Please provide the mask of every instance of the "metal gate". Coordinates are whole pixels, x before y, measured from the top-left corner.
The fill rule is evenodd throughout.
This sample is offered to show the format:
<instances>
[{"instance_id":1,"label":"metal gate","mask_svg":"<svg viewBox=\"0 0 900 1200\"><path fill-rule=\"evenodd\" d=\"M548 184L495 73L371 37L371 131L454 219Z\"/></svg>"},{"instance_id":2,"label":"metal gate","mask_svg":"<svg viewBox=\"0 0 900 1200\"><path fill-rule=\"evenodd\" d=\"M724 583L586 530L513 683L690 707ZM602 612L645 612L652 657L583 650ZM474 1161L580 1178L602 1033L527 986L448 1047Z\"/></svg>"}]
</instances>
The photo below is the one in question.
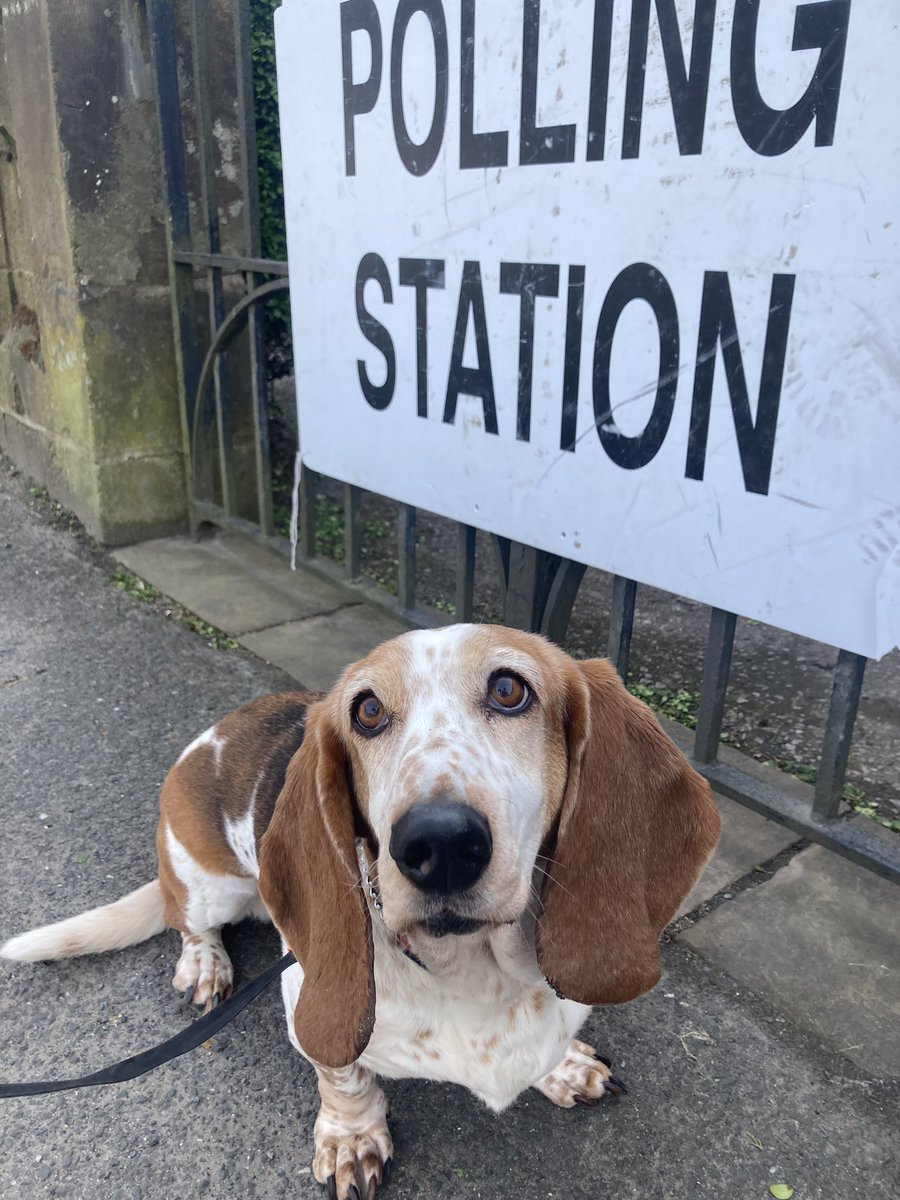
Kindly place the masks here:
<instances>
[{"instance_id":1,"label":"metal gate","mask_svg":"<svg viewBox=\"0 0 900 1200\"><path fill-rule=\"evenodd\" d=\"M239 530L284 550L287 543L275 537L269 440L266 366L262 304L287 292L288 262L262 258L250 36L250 0L230 0L240 172L243 253L222 254L210 102L210 5L204 0L148 0L147 9L157 86L164 175L172 302L193 528L204 522ZM733 613L711 609L691 760L716 791L884 876L900 883L900 841L841 811L846 768L867 659L844 650L839 651L811 806L718 758L737 618ZM344 560L342 568L316 554L315 497L319 480L306 469L301 474L299 552L305 568L337 581L417 625L432 625L450 619L419 603L416 575L416 508L399 504L396 597L362 580L363 538L359 488L343 484ZM504 620L509 625L539 631L564 644L571 611L585 572L585 566L490 534L489 541L500 574ZM236 404L234 377L225 352L245 329L248 333L247 361L254 503L242 513L236 489L234 423ZM627 677L637 589L636 581L615 577L606 652L624 681ZM457 524L455 620L472 618L475 574L476 529ZM193 115L198 179L189 187L185 112ZM231 305L226 305L226 284L231 288Z\"/></svg>"}]
</instances>

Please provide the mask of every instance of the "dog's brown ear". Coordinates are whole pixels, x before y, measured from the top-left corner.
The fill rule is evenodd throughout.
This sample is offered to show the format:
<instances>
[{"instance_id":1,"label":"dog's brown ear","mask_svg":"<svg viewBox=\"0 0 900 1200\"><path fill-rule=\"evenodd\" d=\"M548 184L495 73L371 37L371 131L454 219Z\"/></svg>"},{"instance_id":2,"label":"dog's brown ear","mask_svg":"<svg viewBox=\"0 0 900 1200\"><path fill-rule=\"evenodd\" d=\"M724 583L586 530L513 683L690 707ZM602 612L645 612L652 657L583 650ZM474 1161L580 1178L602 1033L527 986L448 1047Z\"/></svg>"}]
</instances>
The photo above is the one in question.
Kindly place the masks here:
<instances>
[{"instance_id":1,"label":"dog's brown ear","mask_svg":"<svg viewBox=\"0 0 900 1200\"><path fill-rule=\"evenodd\" d=\"M270 824L260 845L260 893L278 929L302 966L304 978L294 1017L295 1032L304 1052L315 1062L328 1067L342 1067L356 1060L368 1044L374 1022L375 998L372 931L361 883L355 843L354 812L349 788L347 759L325 702L310 707L303 744L291 760Z\"/></svg>"},{"instance_id":2,"label":"dog's brown ear","mask_svg":"<svg viewBox=\"0 0 900 1200\"><path fill-rule=\"evenodd\" d=\"M555 838L548 843L548 872L537 930L538 961L547 980L562 996L591 1005L619 1003L635 998L655 985L662 973L657 938L695 882L718 839L719 819L707 782L693 770L647 707L628 693L608 661L594 660L570 664L567 719L569 774Z\"/></svg>"}]
</instances>

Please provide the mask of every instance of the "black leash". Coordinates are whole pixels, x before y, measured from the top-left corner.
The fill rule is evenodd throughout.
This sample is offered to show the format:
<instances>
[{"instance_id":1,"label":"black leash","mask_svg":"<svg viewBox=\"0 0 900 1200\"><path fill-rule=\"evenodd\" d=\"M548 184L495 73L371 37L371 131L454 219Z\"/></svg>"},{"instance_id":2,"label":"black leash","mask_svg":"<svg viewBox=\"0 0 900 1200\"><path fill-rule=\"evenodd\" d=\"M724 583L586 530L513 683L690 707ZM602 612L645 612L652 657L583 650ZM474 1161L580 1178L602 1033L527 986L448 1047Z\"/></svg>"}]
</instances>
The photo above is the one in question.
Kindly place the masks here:
<instances>
[{"instance_id":1,"label":"black leash","mask_svg":"<svg viewBox=\"0 0 900 1200\"><path fill-rule=\"evenodd\" d=\"M224 1027L268 987L270 983L297 961L292 953L288 951L278 962L244 985L228 999L204 1016L196 1019L180 1033L157 1046L89 1075L74 1079L14 1084L0 1084L0 1098L31 1096L131 1080L163 1064L196 1048Z\"/></svg>"}]
</instances>

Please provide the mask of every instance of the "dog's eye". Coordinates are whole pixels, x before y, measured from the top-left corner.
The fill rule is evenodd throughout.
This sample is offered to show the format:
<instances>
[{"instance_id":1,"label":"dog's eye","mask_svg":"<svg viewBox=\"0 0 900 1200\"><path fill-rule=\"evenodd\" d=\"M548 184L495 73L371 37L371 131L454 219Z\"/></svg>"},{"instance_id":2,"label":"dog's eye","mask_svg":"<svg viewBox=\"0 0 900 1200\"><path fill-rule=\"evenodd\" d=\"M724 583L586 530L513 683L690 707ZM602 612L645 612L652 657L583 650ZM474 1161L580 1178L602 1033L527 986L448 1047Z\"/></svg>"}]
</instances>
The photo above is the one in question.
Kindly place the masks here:
<instances>
[{"instance_id":1,"label":"dog's eye","mask_svg":"<svg viewBox=\"0 0 900 1200\"><path fill-rule=\"evenodd\" d=\"M491 678L488 693L488 706L494 710L508 714L519 714L529 707L532 700L532 692L523 679L509 671L498 671Z\"/></svg>"},{"instance_id":2,"label":"dog's eye","mask_svg":"<svg viewBox=\"0 0 900 1200\"><path fill-rule=\"evenodd\" d=\"M352 716L353 722L359 732L367 736L371 736L381 733L389 725L389 717L381 701L371 692L354 701Z\"/></svg>"}]
</instances>

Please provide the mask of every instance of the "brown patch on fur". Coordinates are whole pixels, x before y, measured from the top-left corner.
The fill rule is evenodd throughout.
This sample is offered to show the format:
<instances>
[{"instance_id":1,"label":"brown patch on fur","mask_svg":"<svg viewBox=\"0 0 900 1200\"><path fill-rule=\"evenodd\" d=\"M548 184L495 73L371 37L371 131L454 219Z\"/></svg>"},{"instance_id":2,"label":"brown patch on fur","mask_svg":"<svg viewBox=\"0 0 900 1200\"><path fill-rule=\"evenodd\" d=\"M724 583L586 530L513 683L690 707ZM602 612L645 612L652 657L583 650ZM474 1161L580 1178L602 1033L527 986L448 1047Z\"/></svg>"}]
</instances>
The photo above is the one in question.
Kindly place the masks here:
<instances>
[{"instance_id":1,"label":"brown patch on fur","mask_svg":"<svg viewBox=\"0 0 900 1200\"><path fill-rule=\"evenodd\" d=\"M543 1014L546 1002L546 995L544 991L540 990L536 990L532 995L531 1000L531 1005L535 1014L539 1019Z\"/></svg>"},{"instance_id":2,"label":"brown patch on fur","mask_svg":"<svg viewBox=\"0 0 900 1200\"><path fill-rule=\"evenodd\" d=\"M304 968L304 982L294 1014L295 1031L304 1050L314 1062L336 1068L355 1062L368 1043L374 1022L375 994L373 971L374 953L369 915L359 880L359 869L355 846L356 817L349 789L346 755L332 712L333 704L327 700L309 709L307 737L291 762L269 826L259 848L260 893L280 931Z\"/></svg>"},{"instance_id":3,"label":"brown patch on fur","mask_svg":"<svg viewBox=\"0 0 900 1200\"><path fill-rule=\"evenodd\" d=\"M378 679L376 693L389 712L396 710L408 695L409 657L406 647L395 639L377 646L367 657L345 671L332 693L343 696L355 690L364 690L372 685L367 681Z\"/></svg>"},{"instance_id":4,"label":"brown patch on fur","mask_svg":"<svg viewBox=\"0 0 900 1200\"><path fill-rule=\"evenodd\" d=\"M307 709L320 698L316 693L294 692L264 696L240 707L220 720L213 728L222 745L217 752L209 742L199 746L173 768L192 793L191 799L197 820L224 833L224 816L235 822L244 816L253 796L257 842L266 828L285 778L288 763L302 743ZM193 854L190 843L184 842L187 849ZM181 838L173 821L173 831Z\"/></svg>"},{"instance_id":5,"label":"brown patch on fur","mask_svg":"<svg viewBox=\"0 0 900 1200\"><path fill-rule=\"evenodd\" d=\"M317 698L314 694L297 692L264 696L237 709L215 724L215 734L223 743L218 753L209 742L199 746L172 767L163 784L160 799L160 821L157 832L159 872L167 925L189 934L185 917L187 892L170 864L165 839L167 825L192 858L209 873L246 877L247 872L234 856L225 838L224 816L236 821L245 815L252 796L257 844L267 826L289 762L302 741L307 707Z\"/></svg>"},{"instance_id":6,"label":"brown patch on fur","mask_svg":"<svg viewBox=\"0 0 900 1200\"><path fill-rule=\"evenodd\" d=\"M494 1050L499 1044L501 1039L499 1034L496 1034L485 1040L484 1045L485 1050Z\"/></svg>"},{"instance_id":7,"label":"brown patch on fur","mask_svg":"<svg viewBox=\"0 0 900 1200\"><path fill-rule=\"evenodd\" d=\"M412 1043L415 1045L421 1044L433 1038L434 1032L431 1027L427 1027L427 1028L417 1031L412 1039Z\"/></svg>"},{"instance_id":8,"label":"brown patch on fur","mask_svg":"<svg viewBox=\"0 0 900 1200\"><path fill-rule=\"evenodd\" d=\"M537 925L538 961L549 983L569 998L588 1004L622 1003L644 993L659 980L660 964L657 937L697 878L715 846L720 822L708 785L692 768L661 728L650 710L627 692L609 662L598 660L576 663L564 657L561 664L568 687L567 719L569 774L557 830L549 851L552 877L545 878L542 912Z\"/></svg>"},{"instance_id":9,"label":"brown patch on fur","mask_svg":"<svg viewBox=\"0 0 900 1200\"><path fill-rule=\"evenodd\" d=\"M451 795L455 794L456 784L456 779L450 771L446 771L439 774L434 780L430 790L432 797L443 795Z\"/></svg>"},{"instance_id":10,"label":"brown patch on fur","mask_svg":"<svg viewBox=\"0 0 900 1200\"><path fill-rule=\"evenodd\" d=\"M391 732L374 739L361 739L350 734L350 709L353 699L362 691L372 690L383 704L392 721L402 721L404 713L415 703L415 691L411 695L408 683L409 653L401 638L392 640L377 647L363 660L347 668L325 700L333 727L339 736L346 736L344 750L348 758L357 808L364 821L368 820L368 777L370 772L377 772L380 764L388 754L391 741Z\"/></svg>"},{"instance_id":11,"label":"brown patch on fur","mask_svg":"<svg viewBox=\"0 0 900 1200\"><path fill-rule=\"evenodd\" d=\"M167 926L183 933L189 932L185 915L187 904L187 890L175 873L170 862L165 836L166 824L162 818L157 826L156 845L158 864L158 877L164 904L164 918Z\"/></svg>"}]
</instances>

